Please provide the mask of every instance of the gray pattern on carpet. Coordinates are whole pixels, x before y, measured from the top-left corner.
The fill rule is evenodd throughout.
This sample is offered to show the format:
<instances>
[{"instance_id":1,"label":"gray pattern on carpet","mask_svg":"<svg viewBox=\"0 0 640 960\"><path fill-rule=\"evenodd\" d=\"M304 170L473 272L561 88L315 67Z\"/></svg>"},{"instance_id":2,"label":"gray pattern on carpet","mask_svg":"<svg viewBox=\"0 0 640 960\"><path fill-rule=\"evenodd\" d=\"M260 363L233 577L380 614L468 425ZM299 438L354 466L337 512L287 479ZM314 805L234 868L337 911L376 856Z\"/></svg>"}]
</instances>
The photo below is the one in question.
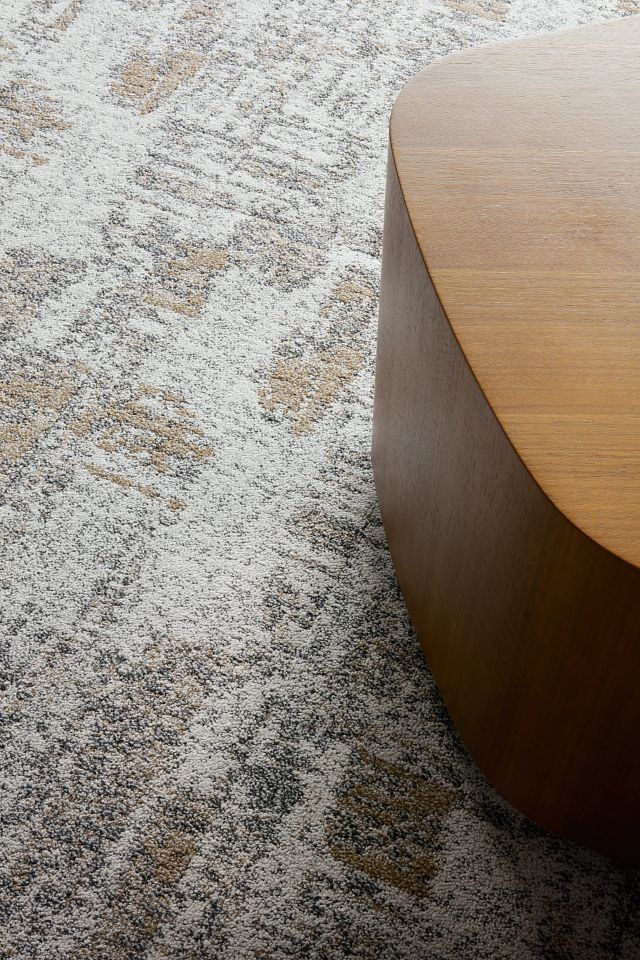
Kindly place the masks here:
<instances>
[{"instance_id":1,"label":"gray pattern on carpet","mask_svg":"<svg viewBox=\"0 0 640 960\"><path fill-rule=\"evenodd\" d=\"M402 83L433 59L463 46L635 11L633 0L306 0L9 0L0 10L0 171L4 198L1 268L0 404L2 732L2 957L55 960L360 958L512 960L631 960L640 956L639 878L535 829L495 795L466 756L447 720L398 593L378 514L369 459L375 334L388 114Z\"/></svg>"}]
</instances>

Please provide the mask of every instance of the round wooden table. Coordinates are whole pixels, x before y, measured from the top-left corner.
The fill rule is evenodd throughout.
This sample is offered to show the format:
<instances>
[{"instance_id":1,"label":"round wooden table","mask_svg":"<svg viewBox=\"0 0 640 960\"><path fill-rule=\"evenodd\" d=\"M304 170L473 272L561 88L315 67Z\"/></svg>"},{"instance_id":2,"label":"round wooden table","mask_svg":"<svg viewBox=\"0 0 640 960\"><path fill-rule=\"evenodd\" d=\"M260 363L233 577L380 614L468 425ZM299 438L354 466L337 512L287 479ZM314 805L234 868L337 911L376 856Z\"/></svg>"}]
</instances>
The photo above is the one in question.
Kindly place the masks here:
<instances>
[{"instance_id":1,"label":"round wooden table","mask_svg":"<svg viewBox=\"0 0 640 960\"><path fill-rule=\"evenodd\" d=\"M374 421L374 470L382 515L401 588L439 689L468 750L488 778L511 803L540 825L631 864L640 865L640 16L464 52L429 67L403 89L391 117Z\"/></svg>"}]
</instances>

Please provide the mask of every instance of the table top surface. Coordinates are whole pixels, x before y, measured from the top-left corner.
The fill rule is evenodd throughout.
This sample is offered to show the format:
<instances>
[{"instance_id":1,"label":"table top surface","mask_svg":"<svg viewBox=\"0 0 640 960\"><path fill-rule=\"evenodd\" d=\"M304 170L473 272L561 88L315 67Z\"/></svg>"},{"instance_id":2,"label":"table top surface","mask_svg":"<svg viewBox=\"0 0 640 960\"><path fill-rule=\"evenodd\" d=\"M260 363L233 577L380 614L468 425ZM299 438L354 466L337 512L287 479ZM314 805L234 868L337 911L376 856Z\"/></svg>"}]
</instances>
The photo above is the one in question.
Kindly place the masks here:
<instances>
[{"instance_id":1,"label":"table top surface","mask_svg":"<svg viewBox=\"0 0 640 960\"><path fill-rule=\"evenodd\" d=\"M392 111L391 146L402 191L423 258L451 326L486 397L525 465L548 497L582 531L630 563L640 567L640 16L457 53L424 70L403 89Z\"/></svg>"}]
</instances>

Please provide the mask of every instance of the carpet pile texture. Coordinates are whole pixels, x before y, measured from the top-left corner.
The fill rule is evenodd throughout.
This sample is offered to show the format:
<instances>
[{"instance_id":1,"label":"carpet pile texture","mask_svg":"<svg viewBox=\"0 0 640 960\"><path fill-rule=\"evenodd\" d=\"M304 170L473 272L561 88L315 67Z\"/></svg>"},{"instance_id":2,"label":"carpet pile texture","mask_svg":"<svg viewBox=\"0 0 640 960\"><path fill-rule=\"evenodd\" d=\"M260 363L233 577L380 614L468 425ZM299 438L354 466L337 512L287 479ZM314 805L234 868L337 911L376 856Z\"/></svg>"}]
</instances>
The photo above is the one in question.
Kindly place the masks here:
<instances>
[{"instance_id":1,"label":"carpet pile texture","mask_svg":"<svg viewBox=\"0 0 640 960\"><path fill-rule=\"evenodd\" d=\"M271 960L356 957L389 960L636 960L640 955L639 877L535 829L491 791L465 754L442 708L396 586L376 504L370 462L371 411L388 115L402 83L435 58L469 45L636 12L635 0L9 0L0 11L0 174L4 201L0 261L0 467L2 551L0 570L2 880L0 957L57 960Z\"/></svg>"}]
</instances>

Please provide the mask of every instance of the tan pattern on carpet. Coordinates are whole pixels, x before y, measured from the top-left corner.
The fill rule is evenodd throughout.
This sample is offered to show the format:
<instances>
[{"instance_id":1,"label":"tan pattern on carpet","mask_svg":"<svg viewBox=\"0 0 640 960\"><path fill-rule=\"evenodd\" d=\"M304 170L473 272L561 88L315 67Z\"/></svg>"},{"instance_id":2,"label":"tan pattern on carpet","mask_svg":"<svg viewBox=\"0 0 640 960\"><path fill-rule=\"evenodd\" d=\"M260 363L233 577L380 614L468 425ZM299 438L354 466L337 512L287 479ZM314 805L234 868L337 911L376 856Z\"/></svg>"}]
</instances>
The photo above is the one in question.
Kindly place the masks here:
<instances>
[{"instance_id":1,"label":"tan pattern on carpet","mask_svg":"<svg viewBox=\"0 0 640 960\"><path fill-rule=\"evenodd\" d=\"M112 89L119 96L138 105L142 116L156 109L162 100L170 96L183 84L196 75L202 63L203 56L190 50L180 50L173 53L168 53L152 58L147 54L143 53L136 59L127 64L122 68L120 81L113 84Z\"/></svg>"}]
</instances>

